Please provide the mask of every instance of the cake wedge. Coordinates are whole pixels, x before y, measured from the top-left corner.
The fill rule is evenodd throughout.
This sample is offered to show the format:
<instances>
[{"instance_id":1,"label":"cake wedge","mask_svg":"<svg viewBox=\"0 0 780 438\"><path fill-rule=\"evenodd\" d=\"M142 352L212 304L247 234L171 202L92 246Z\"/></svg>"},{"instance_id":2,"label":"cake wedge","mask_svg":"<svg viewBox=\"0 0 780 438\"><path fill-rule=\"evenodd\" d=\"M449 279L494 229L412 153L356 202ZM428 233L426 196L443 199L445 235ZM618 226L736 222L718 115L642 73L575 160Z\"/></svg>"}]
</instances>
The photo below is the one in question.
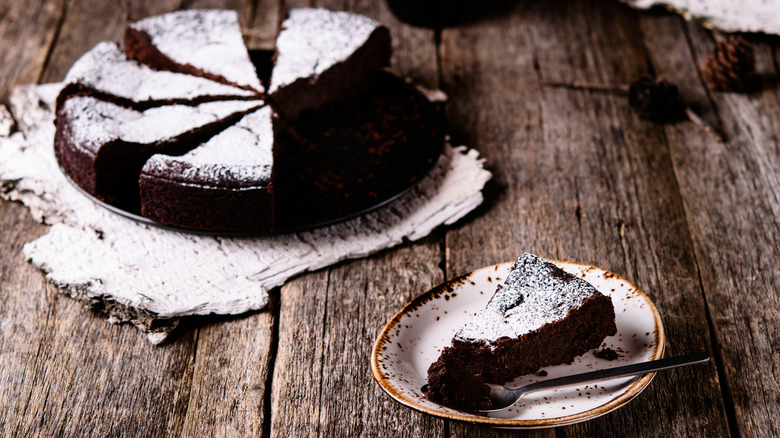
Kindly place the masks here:
<instances>
[{"instance_id":1,"label":"cake wedge","mask_svg":"<svg viewBox=\"0 0 780 438\"><path fill-rule=\"evenodd\" d=\"M381 69L389 64L392 50L390 36L388 28L370 18L353 13L313 8L292 8L289 12L277 39L276 57L269 88L269 100L275 111L287 119L295 119L304 111L320 107L336 100L344 100L355 95L371 84Z\"/></svg>"},{"instance_id":2,"label":"cake wedge","mask_svg":"<svg viewBox=\"0 0 780 438\"><path fill-rule=\"evenodd\" d=\"M127 108L89 96L75 96L65 101L57 112L56 123L55 154L62 169L78 187L103 202L130 211L138 211L138 184L140 172L146 161L154 154L180 155L187 152L236 122L245 114L262 106L262 101L226 101L210 102L195 106L183 105L170 105L139 111Z\"/></svg>"},{"instance_id":3,"label":"cake wedge","mask_svg":"<svg viewBox=\"0 0 780 438\"><path fill-rule=\"evenodd\" d=\"M481 310L456 333L450 346L445 348L438 359L428 370L428 384L425 392L429 399L445 405L470 410L491 408L487 383L503 384L520 376L536 372L543 367L573 362L576 357L600 346L606 337L616 334L614 307L610 298L601 293L588 282L564 271L553 263L531 254L524 254L514 264L505 282L499 286L486 307Z\"/></svg>"},{"instance_id":4,"label":"cake wedge","mask_svg":"<svg viewBox=\"0 0 780 438\"><path fill-rule=\"evenodd\" d=\"M68 99L75 96L91 96L137 110L142 110L157 106L176 104L194 105L210 101L227 100L246 100L257 99L257 93L200 77L166 71L154 70L127 58L122 50L115 43L106 41L98 44L75 62L64 78L65 85L58 97L58 109Z\"/></svg>"},{"instance_id":5,"label":"cake wedge","mask_svg":"<svg viewBox=\"0 0 780 438\"><path fill-rule=\"evenodd\" d=\"M237 13L231 10L195 10L177 11L147 18L128 25L124 38L124 48L128 58L136 60L158 70L165 70L199 76L259 93L264 91L244 43Z\"/></svg>"},{"instance_id":6,"label":"cake wedge","mask_svg":"<svg viewBox=\"0 0 780 438\"><path fill-rule=\"evenodd\" d=\"M244 116L236 123L185 154L178 156L155 154L144 164L140 176L141 214L160 223L186 228L227 231L268 230L273 228L273 204L271 186L273 135L270 107L265 106Z\"/></svg>"}]
</instances>

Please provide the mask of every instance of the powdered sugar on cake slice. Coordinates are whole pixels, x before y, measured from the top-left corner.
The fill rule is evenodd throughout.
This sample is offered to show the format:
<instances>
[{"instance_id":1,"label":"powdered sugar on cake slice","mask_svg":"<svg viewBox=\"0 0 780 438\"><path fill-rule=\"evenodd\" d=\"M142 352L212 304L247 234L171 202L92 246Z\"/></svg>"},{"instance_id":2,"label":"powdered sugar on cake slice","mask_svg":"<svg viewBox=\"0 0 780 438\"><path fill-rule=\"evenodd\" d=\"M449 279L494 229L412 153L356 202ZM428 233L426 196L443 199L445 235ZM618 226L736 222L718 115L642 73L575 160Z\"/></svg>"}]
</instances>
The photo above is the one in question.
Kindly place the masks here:
<instances>
[{"instance_id":1,"label":"powdered sugar on cake slice","mask_svg":"<svg viewBox=\"0 0 780 438\"><path fill-rule=\"evenodd\" d=\"M298 8L289 10L289 15L282 25L282 30L277 39L277 56L269 88L269 93L274 93L280 88L298 79L319 75L336 64L344 61L367 42L372 33L381 26L378 22L361 15L344 12L336 12L323 9L309 8Z\"/></svg>"},{"instance_id":2,"label":"powdered sugar on cake slice","mask_svg":"<svg viewBox=\"0 0 780 438\"><path fill-rule=\"evenodd\" d=\"M79 59L71 68L63 81L67 84L79 83L95 91L131 101L142 106L147 103L164 103L168 101L184 102L201 100L205 98L249 98L256 95L253 92L199 77L166 71L157 71L128 59L119 47L114 42L101 42Z\"/></svg>"},{"instance_id":3,"label":"powdered sugar on cake slice","mask_svg":"<svg viewBox=\"0 0 780 438\"><path fill-rule=\"evenodd\" d=\"M186 132L225 118L233 114L250 110L258 105L258 101L218 101L201 104L197 106L175 105L152 108L144 112L142 117L120 127L120 139L126 142L144 144L172 138Z\"/></svg>"},{"instance_id":4,"label":"powdered sugar on cake slice","mask_svg":"<svg viewBox=\"0 0 780 438\"><path fill-rule=\"evenodd\" d=\"M60 112L71 126L72 143L95 154L101 145L114 140L120 140L128 143L147 144L165 141L209 123L215 122L236 113L250 110L258 105L258 101L222 101L205 103L197 106L173 105L153 108L140 112L88 96L79 96L66 100Z\"/></svg>"},{"instance_id":5,"label":"powdered sugar on cake slice","mask_svg":"<svg viewBox=\"0 0 780 438\"><path fill-rule=\"evenodd\" d=\"M157 154L151 157L142 170L142 174L197 184L220 186L241 187L266 186L271 178L273 134L270 107L264 107L243 117L240 121L191 151L181 156L172 156Z\"/></svg>"},{"instance_id":6,"label":"powdered sugar on cake slice","mask_svg":"<svg viewBox=\"0 0 780 438\"><path fill-rule=\"evenodd\" d=\"M119 136L119 127L143 117L143 113L88 96L78 96L69 99L64 103L57 118L65 121L57 123L69 123L73 144L94 154L98 151L101 145L114 140Z\"/></svg>"},{"instance_id":7,"label":"powdered sugar on cake slice","mask_svg":"<svg viewBox=\"0 0 780 438\"><path fill-rule=\"evenodd\" d=\"M184 10L148 18L129 25L130 29L143 32L148 36L152 45L160 52L174 62L184 66L190 66L212 75L219 76L236 85L250 88L262 92L263 88L244 44L237 13L231 10Z\"/></svg>"},{"instance_id":8,"label":"powdered sugar on cake slice","mask_svg":"<svg viewBox=\"0 0 780 438\"><path fill-rule=\"evenodd\" d=\"M531 254L524 254L514 264L504 284L500 286L486 307L475 315L455 336L455 340L480 341L490 344L502 337L516 338L536 330L545 325L565 318L570 310L578 308L589 298L600 293L588 282L565 272L550 262Z\"/></svg>"}]
</instances>

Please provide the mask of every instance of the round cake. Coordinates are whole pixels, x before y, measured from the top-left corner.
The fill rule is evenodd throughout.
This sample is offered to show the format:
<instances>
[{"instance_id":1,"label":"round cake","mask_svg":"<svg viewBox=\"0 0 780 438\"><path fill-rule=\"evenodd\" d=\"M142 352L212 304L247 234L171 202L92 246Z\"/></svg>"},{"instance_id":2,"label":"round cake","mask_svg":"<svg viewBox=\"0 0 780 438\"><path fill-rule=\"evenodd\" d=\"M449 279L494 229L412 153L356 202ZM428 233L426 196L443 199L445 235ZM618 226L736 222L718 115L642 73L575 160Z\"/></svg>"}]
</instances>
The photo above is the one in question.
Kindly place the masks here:
<instances>
[{"instance_id":1,"label":"round cake","mask_svg":"<svg viewBox=\"0 0 780 438\"><path fill-rule=\"evenodd\" d=\"M418 90L382 69L390 63L390 38L387 28L369 18L349 13L306 8L291 10L282 25L271 71L257 71L242 40L236 12L220 10L188 10L147 18L127 27L124 48L103 41L77 61L67 75L57 102L55 152L63 172L88 195L131 214L139 214L158 223L180 228L221 232L259 233L297 230L349 217L389 200L419 180L436 162L443 143L437 110ZM270 78L270 87L264 86L259 77Z\"/></svg>"}]
</instances>

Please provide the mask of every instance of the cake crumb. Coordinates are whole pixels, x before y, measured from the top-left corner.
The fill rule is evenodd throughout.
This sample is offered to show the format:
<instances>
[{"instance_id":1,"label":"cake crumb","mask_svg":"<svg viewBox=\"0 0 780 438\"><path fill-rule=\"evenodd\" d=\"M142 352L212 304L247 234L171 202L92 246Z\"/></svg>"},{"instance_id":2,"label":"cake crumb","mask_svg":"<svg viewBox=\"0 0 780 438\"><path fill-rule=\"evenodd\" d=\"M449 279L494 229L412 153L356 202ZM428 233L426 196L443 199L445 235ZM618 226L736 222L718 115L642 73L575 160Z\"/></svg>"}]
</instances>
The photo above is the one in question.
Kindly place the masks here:
<instances>
[{"instance_id":1,"label":"cake crumb","mask_svg":"<svg viewBox=\"0 0 780 438\"><path fill-rule=\"evenodd\" d=\"M616 351L610 348L604 348L594 353L595 356L601 359L612 361L618 359L620 356Z\"/></svg>"}]
</instances>

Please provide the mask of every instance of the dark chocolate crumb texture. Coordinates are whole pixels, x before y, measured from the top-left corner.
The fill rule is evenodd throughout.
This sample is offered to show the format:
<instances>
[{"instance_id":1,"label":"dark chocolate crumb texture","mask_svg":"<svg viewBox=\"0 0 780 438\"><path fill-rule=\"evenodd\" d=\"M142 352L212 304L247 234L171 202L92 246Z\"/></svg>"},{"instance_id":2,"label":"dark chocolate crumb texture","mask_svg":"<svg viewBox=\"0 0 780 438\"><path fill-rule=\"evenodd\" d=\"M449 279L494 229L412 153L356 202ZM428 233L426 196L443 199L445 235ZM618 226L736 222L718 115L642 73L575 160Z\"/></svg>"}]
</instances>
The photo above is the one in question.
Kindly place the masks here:
<instances>
[{"instance_id":1,"label":"dark chocolate crumb texture","mask_svg":"<svg viewBox=\"0 0 780 438\"><path fill-rule=\"evenodd\" d=\"M439 403L468 410L491 409L487 383L501 384L523 375L534 373L543 367L573 362L574 358L600 346L605 338L616 333L615 314L611 299L602 294L586 281L564 271L552 263L531 254L524 254L515 263L505 282L499 286L487 306L463 326L453 338L451 346L444 349L440 357L428 370L428 385L426 396Z\"/></svg>"}]
</instances>

